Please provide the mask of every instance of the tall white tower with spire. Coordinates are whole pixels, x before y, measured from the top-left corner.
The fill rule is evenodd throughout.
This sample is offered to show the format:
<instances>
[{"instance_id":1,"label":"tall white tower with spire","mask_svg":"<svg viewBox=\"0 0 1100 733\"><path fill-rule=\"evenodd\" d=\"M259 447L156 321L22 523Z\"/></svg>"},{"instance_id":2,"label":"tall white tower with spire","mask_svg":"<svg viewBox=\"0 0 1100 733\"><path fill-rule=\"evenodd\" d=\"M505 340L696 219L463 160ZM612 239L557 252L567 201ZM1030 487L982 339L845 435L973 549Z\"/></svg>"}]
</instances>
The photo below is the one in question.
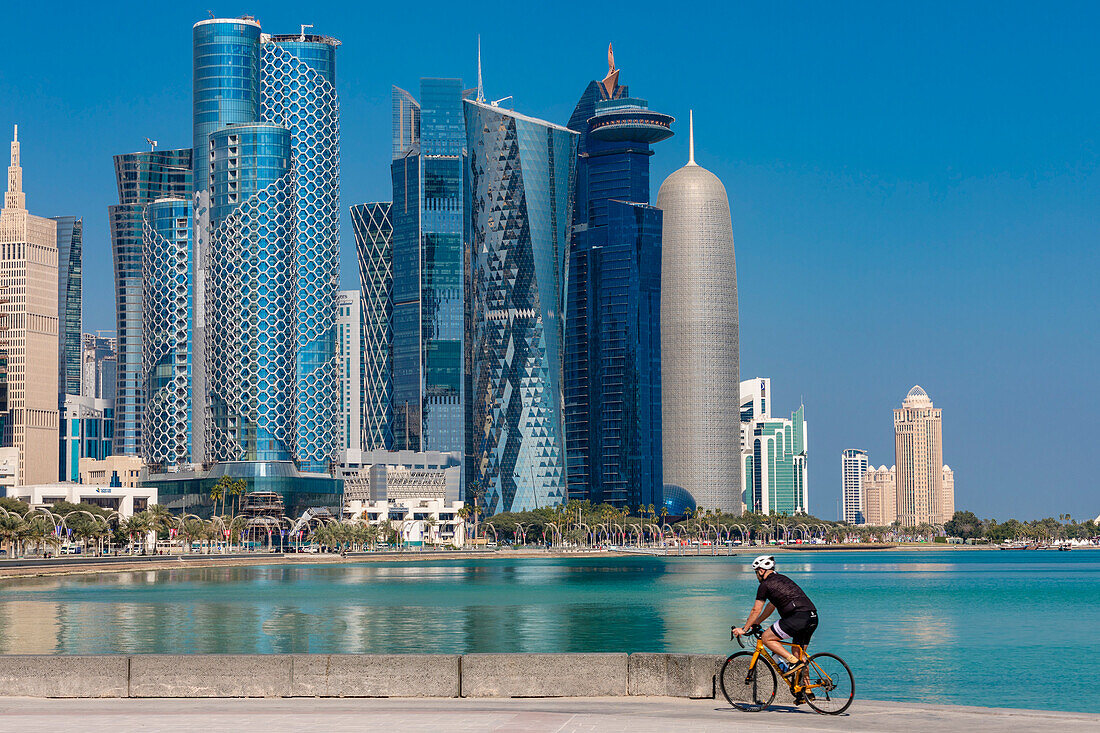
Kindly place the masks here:
<instances>
[{"instance_id":1,"label":"tall white tower with spire","mask_svg":"<svg viewBox=\"0 0 1100 733\"><path fill-rule=\"evenodd\" d=\"M660 187L656 206L663 210L663 239L661 285L661 357L663 461L666 496L677 488L690 494L698 507L738 514L742 511L739 376L739 331L736 268L729 202L723 185L715 175L694 162L693 114L689 116L689 157L686 165L669 176Z\"/></svg>"},{"instance_id":2,"label":"tall white tower with spire","mask_svg":"<svg viewBox=\"0 0 1100 733\"><path fill-rule=\"evenodd\" d=\"M19 448L19 473L16 485L57 482L59 473L58 332L58 271L57 222L28 213L22 188L22 173L17 126L13 135L3 209L0 213L0 275L5 286L0 298L0 320L6 328L0 348L7 363L7 405L1 405L5 444Z\"/></svg>"}]
</instances>

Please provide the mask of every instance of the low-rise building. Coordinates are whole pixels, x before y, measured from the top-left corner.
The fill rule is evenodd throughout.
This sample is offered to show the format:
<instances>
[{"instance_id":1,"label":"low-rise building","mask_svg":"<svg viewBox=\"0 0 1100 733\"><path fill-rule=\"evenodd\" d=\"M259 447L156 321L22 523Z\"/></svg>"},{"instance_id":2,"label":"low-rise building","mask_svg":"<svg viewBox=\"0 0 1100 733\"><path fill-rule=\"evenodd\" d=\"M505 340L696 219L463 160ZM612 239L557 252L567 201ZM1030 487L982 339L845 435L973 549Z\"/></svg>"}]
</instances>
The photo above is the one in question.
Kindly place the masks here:
<instances>
[{"instance_id":1,"label":"low-rise building","mask_svg":"<svg viewBox=\"0 0 1100 733\"><path fill-rule=\"evenodd\" d=\"M0 448L0 495L7 496L12 495L12 490L18 482L19 470L19 448L12 446Z\"/></svg>"},{"instance_id":2,"label":"low-rise building","mask_svg":"<svg viewBox=\"0 0 1100 733\"><path fill-rule=\"evenodd\" d=\"M141 476L144 464L139 456L115 455L101 459L81 458L79 462L79 480L80 484L110 486L137 487L142 484Z\"/></svg>"},{"instance_id":3,"label":"low-rise building","mask_svg":"<svg viewBox=\"0 0 1100 733\"><path fill-rule=\"evenodd\" d=\"M27 503L33 508L48 507L60 502L84 503L119 512L124 517L130 517L135 513L143 511L157 502L158 497L156 487L91 485L68 482L55 483L19 486L9 491L9 495Z\"/></svg>"},{"instance_id":4,"label":"low-rise building","mask_svg":"<svg viewBox=\"0 0 1100 733\"><path fill-rule=\"evenodd\" d=\"M463 506L461 494L461 459L459 453L431 451L378 451L348 452L338 471L344 482L344 517L359 517L374 524L389 523L400 533L403 541L411 543L450 544L460 546L465 543L465 521L458 515Z\"/></svg>"}]
</instances>

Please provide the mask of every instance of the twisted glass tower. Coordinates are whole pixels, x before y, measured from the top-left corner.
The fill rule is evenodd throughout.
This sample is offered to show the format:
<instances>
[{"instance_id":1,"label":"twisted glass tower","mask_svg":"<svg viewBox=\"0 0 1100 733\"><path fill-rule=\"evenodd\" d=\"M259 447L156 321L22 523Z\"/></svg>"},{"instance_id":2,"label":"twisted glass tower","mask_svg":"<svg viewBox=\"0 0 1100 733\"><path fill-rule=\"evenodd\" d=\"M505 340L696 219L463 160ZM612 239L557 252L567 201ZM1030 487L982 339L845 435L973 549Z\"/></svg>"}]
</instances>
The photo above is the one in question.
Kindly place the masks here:
<instances>
[{"instance_id":1,"label":"twisted glass tower","mask_svg":"<svg viewBox=\"0 0 1100 733\"><path fill-rule=\"evenodd\" d=\"M191 460L193 283L191 238L191 200L182 198L157 199L145 208L143 244L143 372L142 389L145 396L142 425L142 459L147 464L163 467L185 464Z\"/></svg>"},{"instance_id":2,"label":"twisted glass tower","mask_svg":"<svg viewBox=\"0 0 1100 733\"><path fill-rule=\"evenodd\" d=\"M363 351L363 450L393 449L393 433L391 427L393 412L392 362L393 358L392 327L392 290L393 286L391 202L355 204L350 209L356 246L361 288Z\"/></svg>"},{"instance_id":3,"label":"twisted glass tower","mask_svg":"<svg viewBox=\"0 0 1100 733\"><path fill-rule=\"evenodd\" d=\"M484 489L484 503L491 512L528 510L562 503L566 494L566 456L562 397L566 266L578 134L568 129L473 100L464 101L471 173L472 235L468 288L470 323L467 345L470 378L467 477Z\"/></svg>"},{"instance_id":4,"label":"twisted glass tower","mask_svg":"<svg viewBox=\"0 0 1100 733\"><path fill-rule=\"evenodd\" d=\"M71 216L53 217L57 224L58 270L58 293L59 391L62 405L64 401L63 395L79 395L81 378L82 292L82 240L83 222L81 218Z\"/></svg>"},{"instance_id":5,"label":"twisted glass tower","mask_svg":"<svg viewBox=\"0 0 1100 733\"><path fill-rule=\"evenodd\" d=\"M671 174L661 186L656 204L663 212L663 240L661 306L663 468L665 484L690 495L697 507L737 514L741 512L741 456L739 378L739 331L736 268L730 211L726 192L719 178L694 162L693 132L690 136L688 164Z\"/></svg>"},{"instance_id":6,"label":"twisted glass tower","mask_svg":"<svg viewBox=\"0 0 1100 733\"><path fill-rule=\"evenodd\" d=\"M338 427L335 421L339 406L336 354L336 300L339 283L339 110L335 82L337 40L323 35L264 35L262 39L260 121L283 126L290 130L296 197L296 245L294 254L297 264L296 301L296 458L302 471L328 471L336 449Z\"/></svg>"},{"instance_id":7,"label":"twisted glass tower","mask_svg":"<svg viewBox=\"0 0 1100 733\"><path fill-rule=\"evenodd\" d=\"M115 421L112 455L139 455L141 447L141 424L144 407L142 384L142 283L143 223L145 206L160 198L190 196L192 191L192 149L149 151L118 155L114 158L119 204L108 207L115 280L117 345L117 372L115 392Z\"/></svg>"}]
</instances>

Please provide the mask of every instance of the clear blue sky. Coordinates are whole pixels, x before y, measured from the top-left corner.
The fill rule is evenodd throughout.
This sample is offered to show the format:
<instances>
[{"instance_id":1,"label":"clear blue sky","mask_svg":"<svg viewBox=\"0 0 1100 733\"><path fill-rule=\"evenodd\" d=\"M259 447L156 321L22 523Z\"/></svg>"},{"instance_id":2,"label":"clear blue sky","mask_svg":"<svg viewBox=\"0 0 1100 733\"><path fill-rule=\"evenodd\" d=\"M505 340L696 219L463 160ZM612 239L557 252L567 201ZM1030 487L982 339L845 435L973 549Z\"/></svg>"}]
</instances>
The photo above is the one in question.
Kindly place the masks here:
<instances>
[{"instance_id":1,"label":"clear blue sky","mask_svg":"<svg viewBox=\"0 0 1100 733\"><path fill-rule=\"evenodd\" d=\"M1097 4L992 2L852 3L631 3L556 2L553 12L520 3L204 3L9 3L0 80L0 127L20 123L28 201L35 214L77 214L85 218L85 330L114 329L112 276L106 207L116 201L111 155L142 149L147 135L167 147L190 146L191 25L212 10L221 17L254 13L268 32L293 32L302 22L341 39L338 73L342 110L343 203L389 199L389 85L416 90L420 76L459 76L475 84L475 36L481 32L487 96L513 95L518 110L563 124L588 80L603 77L607 42L614 42L623 81L657 108L680 118L679 136L656 147L653 187L686 160L686 111L696 110L697 160L722 178L730 195L739 269L742 375L772 377L777 411L790 412L804 398L809 426L811 510L822 517L836 516L842 448L865 447L876 464L893 464L892 410L916 382L944 409L945 460L956 470L958 506L997 518L1100 514L1096 378L1100 313L1095 301L1100 233L1098 8ZM344 214L344 285L356 283L352 236Z\"/></svg>"}]
</instances>

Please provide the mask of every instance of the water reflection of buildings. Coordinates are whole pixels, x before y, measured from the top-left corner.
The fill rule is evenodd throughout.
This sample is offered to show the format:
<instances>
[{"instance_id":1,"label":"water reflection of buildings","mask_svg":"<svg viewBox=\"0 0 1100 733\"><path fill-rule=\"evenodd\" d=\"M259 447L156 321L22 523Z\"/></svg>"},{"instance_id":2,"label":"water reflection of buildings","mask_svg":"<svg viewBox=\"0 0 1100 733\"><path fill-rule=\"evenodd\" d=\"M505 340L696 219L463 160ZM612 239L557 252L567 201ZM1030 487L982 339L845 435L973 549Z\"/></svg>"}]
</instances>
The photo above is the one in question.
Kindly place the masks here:
<instances>
[{"instance_id":1,"label":"water reflection of buildings","mask_svg":"<svg viewBox=\"0 0 1100 733\"><path fill-rule=\"evenodd\" d=\"M0 604L0 654L53 654L58 652L60 606L55 602L25 601L11 601Z\"/></svg>"}]
</instances>

